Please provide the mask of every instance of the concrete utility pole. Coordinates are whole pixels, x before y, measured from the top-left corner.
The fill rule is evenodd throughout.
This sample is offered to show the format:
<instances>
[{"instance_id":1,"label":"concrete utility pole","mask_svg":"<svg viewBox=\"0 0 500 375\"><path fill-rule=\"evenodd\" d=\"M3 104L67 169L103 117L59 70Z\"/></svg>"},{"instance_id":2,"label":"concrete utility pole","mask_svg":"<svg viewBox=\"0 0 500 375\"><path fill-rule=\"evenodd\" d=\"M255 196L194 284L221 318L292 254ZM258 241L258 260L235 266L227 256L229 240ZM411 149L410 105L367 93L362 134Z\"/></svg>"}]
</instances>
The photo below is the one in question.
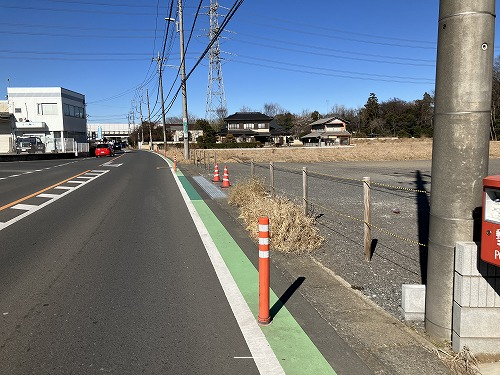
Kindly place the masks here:
<instances>
[{"instance_id":1,"label":"concrete utility pole","mask_svg":"<svg viewBox=\"0 0 500 375\"><path fill-rule=\"evenodd\" d=\"M489 124L490 120L495 20L495 0L440 0L435 99L431 198L426 300L426 330L432 336L439 339L451 340L452 332L453 281L454 273L454 250L456 241L473 241L480 233L473 230L481 217L482 178L488 174L489 148Z\"/></svg>"},{"instance_id":2,"label":"concrete utility pole","mask_svg":"<svg viewBox=\"0 0 500 375\"><path fill-rule=\"evenodd\" d=\"M167 144L166 129L165 109L164 106L164 98L162 80L162 64L164 60L165 59L160 56L160 53L158 53L158 57L152 59L157 61L158 65L159 79L159 86L161 103L162 119L163 130L164 146L164 156L166 153Z\"/></svg>"},{"instance_id":3,"label":"concrete utility pole","mask_svg":"<svg viewBox=\"0 0 500 375\"><path fill-rule=\"evenodd\" d=\"M149 148L151 150L153 150L153 144L152 135L151 122L150 109L150 105L149 98L148 89L146 89L147 102L148 114L149 136L150 137Z\"/></svg>"},{"instance_id":4,"label":"concrete utility pole","mask_svg":"<svg viewBox=\"0 0 500 375\"><path fill-rule=\"evenodd\" d=\"M180 49L181 69L181 77L182 99L183 126L184 146L184 156L185 160L189 160L189 146L188 123L187 98L185 65L184 44L183 19L182 0L178 0L179 24Z\"/></svg>"},{"instance_id":5,"label":"concrete utility pole","mask_svg":"<svg viewBox=\"0 0 500 375\"><path fill-rule=\"evenodd\" d=\"M142 105L142 101L143 97L141 96L140 95L139 102L139 107L140 117L141 135L141 140L143 144L144 142L143 120Z\"/></svg>"}]
</instances>

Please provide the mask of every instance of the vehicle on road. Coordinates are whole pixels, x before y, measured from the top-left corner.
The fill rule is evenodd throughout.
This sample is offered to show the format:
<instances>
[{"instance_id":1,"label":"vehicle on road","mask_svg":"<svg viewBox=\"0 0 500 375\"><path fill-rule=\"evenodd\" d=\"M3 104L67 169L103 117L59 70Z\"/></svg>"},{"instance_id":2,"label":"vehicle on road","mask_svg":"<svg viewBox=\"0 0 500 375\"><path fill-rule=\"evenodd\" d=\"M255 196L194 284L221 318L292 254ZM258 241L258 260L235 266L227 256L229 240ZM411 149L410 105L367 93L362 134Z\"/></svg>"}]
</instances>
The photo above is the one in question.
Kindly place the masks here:
<instances>
[{"instance_id":1,"label":"vehicle on road","mask_svg":"<svg viewBox=\"0 0 500 375\"><path fill-rule=\"evenodd\" d=\"M16 138L16 153L19 154L23 152L34 153L38 152L45 153L45 145L42 141L40 137L30 136L28 137L20 137Z\"/></svg>"},{"instance_id":2,"label":"vehicle on road","mask_svg":"<svg viewBox=\"0 0 500 375\"><path fill-rule=\"evenodd\" d=\"M97 144L95 151L95 155L96 157L105 156L114 156L115 153L112 146L108 144L103 143L101 144Z\"/></svg>"}]
</instances>

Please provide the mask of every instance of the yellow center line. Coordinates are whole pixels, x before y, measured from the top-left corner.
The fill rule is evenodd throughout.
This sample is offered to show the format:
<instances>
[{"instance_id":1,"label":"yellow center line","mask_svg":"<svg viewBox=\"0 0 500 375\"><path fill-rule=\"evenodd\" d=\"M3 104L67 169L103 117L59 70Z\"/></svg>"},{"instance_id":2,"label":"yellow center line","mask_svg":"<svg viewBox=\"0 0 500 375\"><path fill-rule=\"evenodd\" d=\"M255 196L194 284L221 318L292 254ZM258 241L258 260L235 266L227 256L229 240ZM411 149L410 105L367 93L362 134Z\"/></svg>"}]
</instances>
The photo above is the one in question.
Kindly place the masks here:
<instances>
[{"instance_id":1,"label":"yellow center line","mask_svg":"<svg viewBox=\"0 0 500 375\"><path fill-rule=\"evenodd\" d=\"M30 198L34 197L46 191L56 187L64 183L82 175L91 171L92 170L87 170L83 172L69 178L65 180L59 182L53 185L43 189L39 191L29 195L10 203L0 207L0 211L11 207Z\"/></svg>"},{"instance_id":2,"label":"yellow center line","mask_svg":"<svg viewBox=\"0 0 500 375\"><path fill-rule=\"evenodd\" d=\"M121 154L123 155L120 155L112 159L112 161L114 161L124 156L126 154Z\"/></svg>"}]
</instances>

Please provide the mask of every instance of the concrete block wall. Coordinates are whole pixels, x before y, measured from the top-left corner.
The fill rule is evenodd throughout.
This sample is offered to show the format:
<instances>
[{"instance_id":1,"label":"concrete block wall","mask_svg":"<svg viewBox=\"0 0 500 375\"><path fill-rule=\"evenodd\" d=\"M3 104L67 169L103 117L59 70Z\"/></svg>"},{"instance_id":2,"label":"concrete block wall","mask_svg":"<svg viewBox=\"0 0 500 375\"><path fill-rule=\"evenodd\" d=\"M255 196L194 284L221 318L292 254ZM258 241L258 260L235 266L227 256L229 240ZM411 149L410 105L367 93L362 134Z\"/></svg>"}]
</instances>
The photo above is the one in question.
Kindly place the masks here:
<instances>
[{"instance_id":1,"label":"concrete block wall","mask_svg":"<svg viewBox=\"0 0 500 375\"><path fill-rule=\"evenodd\" d=\"M500 354L500 268L484 262L480 260L478 243L470 242L457 242L455 254L453 321L452 347L454 351L458 352L466 345L475 353Z\"/></svg>"}]
</instances>

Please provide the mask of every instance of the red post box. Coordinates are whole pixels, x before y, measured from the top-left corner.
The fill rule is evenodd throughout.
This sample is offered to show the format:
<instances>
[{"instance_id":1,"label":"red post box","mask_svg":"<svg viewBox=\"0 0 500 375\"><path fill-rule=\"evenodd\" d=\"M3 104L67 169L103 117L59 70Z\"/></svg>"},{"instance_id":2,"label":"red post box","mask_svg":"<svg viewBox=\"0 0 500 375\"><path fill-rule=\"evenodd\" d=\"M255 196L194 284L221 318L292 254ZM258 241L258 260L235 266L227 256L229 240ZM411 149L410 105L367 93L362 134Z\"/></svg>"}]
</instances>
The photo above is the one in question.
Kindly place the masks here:
<instances>
[{"instance_id":1,"label":"red post box","mask_svg":"<svg viewBox=\"0 0 500 375\"><path fill-rule=\"evenodd\" d=\"M488 176L483 179L483 214L481 240L481 259L496 266L500 266L500 175Z\"/></svg>"}]
</instances>

